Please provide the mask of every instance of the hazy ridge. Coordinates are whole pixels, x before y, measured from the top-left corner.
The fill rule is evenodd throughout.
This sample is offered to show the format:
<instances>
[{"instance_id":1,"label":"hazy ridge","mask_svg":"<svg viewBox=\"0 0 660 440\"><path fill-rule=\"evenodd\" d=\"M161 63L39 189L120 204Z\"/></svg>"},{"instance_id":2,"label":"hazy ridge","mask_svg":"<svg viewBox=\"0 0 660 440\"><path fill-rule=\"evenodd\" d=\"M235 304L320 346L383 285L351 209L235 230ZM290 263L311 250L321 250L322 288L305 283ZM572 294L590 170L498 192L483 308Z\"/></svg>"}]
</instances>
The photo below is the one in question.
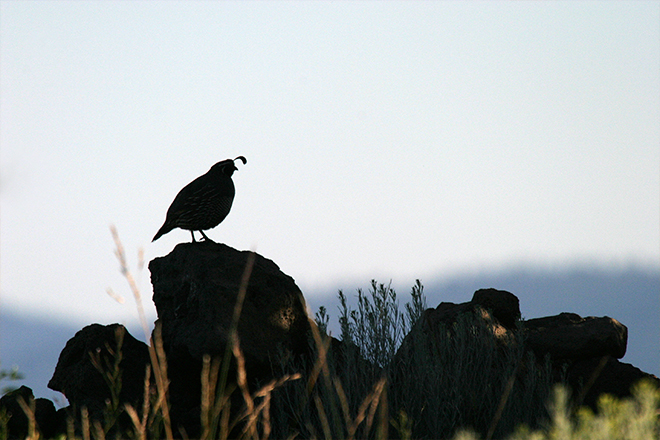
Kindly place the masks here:
<instances>
[{"instance_id":1,"label":"hazy ridge","mask_svg":"<svg viewBox=\"0 0 660 440\"><path fill-rule=\"evenodd\" d=\"M632 267L612 269L592 267L574 267L550 270L529 268L462 274L422 281L429 306L434 307L442 301L463 302L470 300L473 292L480 288L492 287L510 291L519 297L523 317L528 319L565 312L573 312L585 316L610 316L625 324L629 331L627 355L621 360L650 373L660 375L660 269ZM63 397L46 386L54 370L59 354L67 342L81 327L61 320L45 320L40 317L16 314L4 307L0 312L0 368L8 369L16 365L26 378L14 384L4 380L1 386L24 384L32 388L36 396L65 401ZM322 292L304 291L309 306L315 312L320 305L325 305L331 316L331 329L337 334L337 305L336 290L340 288L351 298L358 287L368 289L368 279L354 285L340 285ZM410 286L396 288L401 307L408 299ZM136 325L128 327L136 338L143 339L141 329Z\"/></svg>"}]
</instances>

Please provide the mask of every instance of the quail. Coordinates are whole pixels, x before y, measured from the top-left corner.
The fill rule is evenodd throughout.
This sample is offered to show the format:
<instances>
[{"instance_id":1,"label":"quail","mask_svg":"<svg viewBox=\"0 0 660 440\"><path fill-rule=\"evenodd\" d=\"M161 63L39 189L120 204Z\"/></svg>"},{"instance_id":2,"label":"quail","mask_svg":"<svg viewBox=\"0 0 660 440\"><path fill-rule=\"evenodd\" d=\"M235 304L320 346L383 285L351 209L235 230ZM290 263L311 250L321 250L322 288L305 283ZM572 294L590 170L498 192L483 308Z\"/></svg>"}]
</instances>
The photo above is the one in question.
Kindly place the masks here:
<instances>
[{"instance_id":1,"label":"quail","mask_svg":"<svg viewBox=\"0 0 660 440\"><path fill-rule=\"evenodd\" d=\"M237 169L234 162L239 159L246 165L247 159L241 155L236 158L224 160L213 165L207 173L194 180L183 188L177 195L168 210L165 222L153 238L152 242L177 227L191 232L193 243L195 240L194 231L199 231L206 241L212 241L202 231L213 228L222 222L228 214L231 208L235 193L235 188L231 177Z\"/></svg>"}]
</instances>

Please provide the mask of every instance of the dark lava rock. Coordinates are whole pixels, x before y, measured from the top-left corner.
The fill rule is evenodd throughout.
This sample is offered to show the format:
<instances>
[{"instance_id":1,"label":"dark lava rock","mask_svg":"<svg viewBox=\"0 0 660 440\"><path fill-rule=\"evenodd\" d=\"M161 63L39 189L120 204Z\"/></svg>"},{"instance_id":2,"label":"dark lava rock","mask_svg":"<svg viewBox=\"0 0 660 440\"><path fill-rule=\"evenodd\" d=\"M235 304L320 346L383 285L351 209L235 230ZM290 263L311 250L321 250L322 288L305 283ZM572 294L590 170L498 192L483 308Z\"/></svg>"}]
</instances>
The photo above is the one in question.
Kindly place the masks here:
<instances>
[{"instance_id":1,"label":"dark lava rock","mask_svg":"<svg viewBox=\"0 0 660 440\"><path fill-rule=\"evenodd\" d=\"M283 273L274 262L250 251L239 251L223 244L206 241L180 244L168 255L152 260L149 265L154 293L153 298L158 314L157 324L160 328L164 350L167 356L170 384L170 396L173 412L180 414L190 436L195 432L191 426L200 421L196 410L200 402L200 376L204 355L222 359L225 353L239 293L243 290L244 296L237 328L247 376L251 384L262 384L274 378L280 368L273 368L293 357L310 357L310 326L302 293L291 277ZM228 378L233 379L236 375L233 369Z\"/></svg>"},{"instance_id":2,"label":"dark lava rock","mask_svg":"<svg viewBox=\"0 0 660 440\"><path fill-rule=\"evenodd\" d=\"M54 404L50 400L41 398L35 400L32 390L26 386L22 386L18 389L10 392L0 398L0 410L4 410L9 419L7 423L7 439L23 439L27 437L29 433L29 423L28 418L23 408L19 402L22 400L29 407L33 406L36 425L36 429L46 438L51 438L57 434L58 420Z\"/></svg>"},{"instance_id":3,"label":"dark lava rock","mask_svg":"<svg viewBox=\"0 0 660 440\"><path fill-rule=\"evenodd\" d=\"M626 352L627 340L627 328L616 320L608 317L589 317L583 318L573 313L562 313L558 315L528 320L524 322L527 346L535 352L539 358L548 354L554 359L588 359L596 357L609 356L616 358L622 358Z\"/></svg>"},{"instance_id":4,"label":"dark lava rock","mask_svg":"<svg viewBox=\"0 0 660 440\"><path fill-rule=\"evenodd\" d=\"M92 361L93 357L97 359L103 371L111 371L119 351L121 352L121 360L119 366L121 373L121 388L119 399L121 403L130 403L135 408L140 408L143 400L145 371L150 362L147 345L136 339L120 324L103 325L92 324L77 332L73 338L69 340L61 353L53 376L47 386L64 394L73 408L87 407L91 417L101 417L111 394L109 386L99 370ZM122 343L118 349L118 340Z\"/></svg>"}]
</instances>

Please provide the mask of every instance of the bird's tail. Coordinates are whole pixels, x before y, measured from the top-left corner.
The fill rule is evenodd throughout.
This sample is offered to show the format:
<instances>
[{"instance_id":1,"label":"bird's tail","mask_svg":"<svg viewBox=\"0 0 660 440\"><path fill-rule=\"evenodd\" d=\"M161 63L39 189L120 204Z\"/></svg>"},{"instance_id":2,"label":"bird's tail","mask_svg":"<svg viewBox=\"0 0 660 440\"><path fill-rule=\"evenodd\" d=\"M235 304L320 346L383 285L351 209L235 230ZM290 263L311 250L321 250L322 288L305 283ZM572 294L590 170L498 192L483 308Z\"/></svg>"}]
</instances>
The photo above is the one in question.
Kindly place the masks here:
<instances>
[{"instance_id":1,"label":"bird's tail","mask_svg":"<svg viewBox=\"0 0 660 440\"><path fill-rule=\"evenodd\" d=\"M153 243L155 241L163 235L171 231L174 228L166 223L158 230L158 231L152 240Z\"/></svg>"}]
</instances>

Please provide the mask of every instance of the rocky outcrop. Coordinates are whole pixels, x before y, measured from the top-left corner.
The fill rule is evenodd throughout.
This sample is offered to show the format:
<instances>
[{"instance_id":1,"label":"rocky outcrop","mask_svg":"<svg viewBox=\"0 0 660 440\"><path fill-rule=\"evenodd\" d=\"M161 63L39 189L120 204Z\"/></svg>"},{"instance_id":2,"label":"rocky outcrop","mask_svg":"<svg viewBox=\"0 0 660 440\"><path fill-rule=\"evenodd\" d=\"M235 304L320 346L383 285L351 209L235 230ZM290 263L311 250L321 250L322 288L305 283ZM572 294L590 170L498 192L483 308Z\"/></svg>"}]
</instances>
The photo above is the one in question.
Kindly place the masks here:
<instances>
[{"instance_id":1,"label":"rocky outcrop","mask_svg":"<svg viewBox=\"0 0 660 440\"><path fill-rule=\"evenodd\" d=\"M111 373L115 366L122 372L121 383L116 384L120 402L131 404L135 407L139 407L142 401L145 370L150 364L148 348L144 343L134 338L122 325L116 324L108 325L92 324L77 332L73 338L69 340L61 353L53 376L49 382L48 387L65 395L69 402L80 408L85 406L90 410L103 410L106 400L111 398L108 380L102 372Z\"/></svg>"},{"instance_id":2,"label":"rocky outcrop","mask_svg":"<svg viewBox=\"0 0 660 440\"><path fill-rule=\"evenodd\" d=\"M642 379L648 379L660 385L660 382L656 376L645 373L629 364L617 361L625 355L627 343L627 328L615 319L607 317L582 317L573 313L563 313L553 316L524 321L525 346L540 358L549 357L555 370L572 390L576 405L589 405L595 412L599 396L608 394L621 398L630 397L631 388Z\"/></svg>"},{"instance_id":3,"label":"rocky outcrop","mask_svg":"<svg viewBox=\"0 0 660 440\"><path fill-rule=\"evenodd\" d=\"M515 329L517 324L520 319L521 315L518 298L510 292L490 288L477 290L474 294L472 300L467 304L479 305L484 309L489 311L498 322L507 329L511 330Z\"/></svg>"},{"instance_id":4,"label":"rocky outcrop","mask_svg":"<svg viewBox=\"0 0 660 440\"><path fill-rule=\"evenodd\" d=\"M433 421L454 417L466 427L493 420L493 412L500 406L504 388L515 399L525 399L531 405L545 405L544 384L538 384L535 379L562 381L570 386L577 403L594 406L602 392L621 397L630 395L630 386L643 378L658 379L618 360L626 353L627 327L610 317L583 317L570 313L521 321L518 297L509 292L491 288L476 291L470 301L461 304L443 303L425 312L402 343L391 366L373 365L363 358L357 346L332 339L328 344L334 370L343 378L350 378L354 370L373 370L374 377L389 373L388 403L392 409L406 400L429 419L414 421L421 435L438 432ZM314 364L313 340L303 295L293 280L273 262L253 252L236 250L210 241L179 244L169 255L152 260L149 266L158 318L152 340L160 340L167 362L168 396L173 432L190 437L199 435L202 367L206 355L221 361L228 354L229 340L238 302L240 312L236 329L251 391L282 374L282 364L304 367ZM145 372L151 365L148 346L132 337L123 326L94 324L81 329L64 347L48 387L65 394L71 406L55 414L52 402L36 399L37 425L46 437L64 433L66 416L77 417L84 406L92 420L105 420L109 400L120 410L127 404L139 409L143 399ZM28 422L19 410L18 397L33 401L32 392L25 387L0 399L0 408L10 413L10 436L24 438ZM448 404L443 407L439 399L425 399L425 393L435 393L438 388L445 391ZM232 355L228 379L235 380L237 366ZM406 382L406 377L421 377L428 372L428 381ZM122 384L111 393L112 382L120 376ZM241 397L232 403L232 410L241 408ZM156 395L153 370L151 373L152 395ZM116 419L118 429L130 420ZM439 371L446 383L435 383ZM519 420L533 427L533 418ZM121 372L113 380L107 372ZM502 427L494 436L505 432L510 427ZM469 386L478 386L477 391L467 392ZM272 408L274 414L287 408Z\"/></svg>"},{"instance_id":5,"label":"rocky outcrop","mask_svg":"<svg viewBox=\"0 0 660 440\"><path fill-rule=\"evenodd\" d=\"M562 313L558 315L521 321L517 298L512 293L491 289L483 289L475 292L472 300L462 304L442 303L434 309L426 310L419 322L403 341L395 360L402 365L412 365L419 364L406 359L420 348L414 345L423 342L426 351L438 349L456 334L457 321L462 318L462 325L468 325L475 336L473 344L482 344L490 338L494 346L505 346L510 350L515 346L524 351L533 353L539 365L546 359L550 359L554 380L564 382L572 388L572 394L581 401L577 404L586 404L595 409L598 396L607 393L623 398L631 396L631 387L641 379L648 379L660 384L658 378L617 360L625 356L627 341L627 328L617 320L607 317L582 317L573 313ZM433 355L426 358L433 362Z\"/></svg>"},{"instance_id":6,"label":"rocky outcrop","mask_svg":"<svg viewBox=\"0 0 660 440\"><path fill-rule=\"evenodd\" d=\"M276 367L286 359L308 357L310 353L310 328L303 296L293 279L281 271L275 263L255 253L247 251L240 252L225 245L211 242L179 244L168 256L154 259L149 265L154 293L153 298L158 314L157 324L162 330L163 347L167 357L170 386L170 399L174 421L183 425L189 435L194 435L199 424L200 378L204 354L220 358L225 355L230 331L240 292L244 292L237 329L241 350L245 360L245 368L251 384L264 383L275 377ZM231 371L228 378L236 378L235 372Z\"/></svg>"},{"instance_id":7,"label":"rocky outcrop","mask_svg":"<svg viewBox=\"0 0 660 440\"><path fill-rule=\"evenodd\" d=\"M149 265L154 292L153 298L158 314L158 322L162 329L162 339L169 363L175 362L177 357L182 354L200 362L205 354L223 355L236 307L238 294L242 288L245 292L238 322L238 334L248 370L266 376L271 364L282 352L301 354L308 349L309 325L303 295L292 278L281 272L275 263L255 253L247 251L240 252L225 245L208 242L179 244L168 256L154 259Z\"/></svg>"},{"instance_id":8,"label":"rocky outcrop","mask_svg":"<svg viewBox=\"0 0 660 440\"><path fill-rule=\"evenodd\" d=\"M427 437L432 433L437 433L438 438L451 438L458 427L469 426L484 436L499 404L500 399L510 379L524 369L519 367L520 360L524 359L523 347L519 337L520 313L517 297L509 292L493 289L483 289L475 292L471 301L459 304L445 302L432 309L427 309L403 341L393 360L389 378L391 385L389 389L393 414L403 411L416 423L412 428L412 438ZM525 379L515 381L517 393L527 392L533 400L538 400L541 406L546 397L533 390L524 388ZM530 426L534 425L534 420L521 418L521 422ZM503 435L501 430L495 432L497 439Z\"/></svg>"},{"instance_id":9,"label":"rocky outcrop","mask_svg":"<svg viewBox=\"0 0 660 440\"><path fill-rule=\"evenodd\" d=\"M518 402L527 401L528 405L519 406L514 417L501 417L506 420L516 420L532 427L542 424L546 417L545 406L552 382L560 382L570 387L574 405L587 405L595 410L599 396L606 393L622 398L630 396L632 386L642 379L650 379L660 386L658 378L616 360L626 354L627 328L612 318L581 317L571 313L525 321L521 321L518 299L509 292L492 289L476 291L471 301L459 304L442 303L434 309L428 309L403 341L395 357L390 373L392 404L400 406L417 423L413 428L413 437L427 435L432 432L450 433L458 426L468 426L485 436L490 428L496 439L507 435L516 427L491 425L503 396ZM432 401L434 412L427 411Z\"/></svg>"},{"instance_id":10,"label":"rocky outcrop","mask_svg":"<svg viewBox=\"0 0 660 440\"><path fill-rule=\"evenodd\" d=\"M71 405L65 412L78 419L81 408L86 408L91 420L105 420L105 415L108 411L120 413L126 404L139 409L142 405L146 370L151 364L147 345L131 336L123 325L117 324L108 325L92 324L77 332L75 336L69 340L61 353L53 375L48 384L49 388L64 394ZM115 429L119 429L130 421L125 417L117 420Z\"/></svg>"},{"instance_id":11,"label":"rocky outcrop","mask_svg":"<svg viewBox=\"0 0 660 440\"><path fill-rule=\"evenodd\" d=\"M489 328L493 335L497 337L503 337L511 330L516 329L516 324L520 318L520 314L518 298L508 292L495 289L482 289L475 292L471 301L459 304L444 302L440 304L434 309L426 309L414 331L423 332L428 335L438 334L441 327L453 331L453 327L457 320L467 315L471 316ZM413 339L416 333L412 332L404 340L402 347L406 351L408 342Z\"/></svg>"},{"instance_id":12,"label":"rocky outcrop","mask_svg":"<svg viewBox=\"0 0 660 440\"><path fill-rule=\"evenodd\" d=\"M573 313L562 313L555 316L526 320L524 326L527 346L540 357L550 355L553 360L578 360L595 358L603 356L611 356L615 358L621 358L625 355L627 343L627 328L616 320L608 317L589 317L583 318Z\"/></svg>"}]
</instances>

